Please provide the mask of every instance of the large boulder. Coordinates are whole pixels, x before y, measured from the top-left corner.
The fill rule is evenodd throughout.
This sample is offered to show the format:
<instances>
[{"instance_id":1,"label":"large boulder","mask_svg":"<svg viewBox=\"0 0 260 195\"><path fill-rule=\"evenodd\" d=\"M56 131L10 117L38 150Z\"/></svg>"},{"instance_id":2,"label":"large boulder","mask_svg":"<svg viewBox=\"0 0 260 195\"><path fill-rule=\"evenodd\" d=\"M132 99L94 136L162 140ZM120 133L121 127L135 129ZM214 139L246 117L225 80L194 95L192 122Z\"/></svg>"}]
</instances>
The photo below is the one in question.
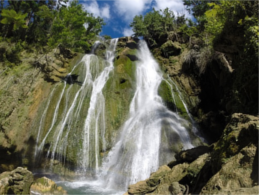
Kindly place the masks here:
<instances>
[{"instance_id":1,"label":"large boulder","mask_svg":"<svg viewBox=\"0 0 260 195\"><path fill-rule=\"evenodd\" d=\"M195 160L200 156L206 153L209 153L211 149L209 148L211 147L205 146L198 146L198 147L190 149L183 151L182 151L179 153L175 155L176 160L179 162L191 162Z\"/></svg>"},{"instance_id":2,"label":"large boulder","mask_svg":"<svg viewBox=\"0 0 260 195\"><path fill-rule=\"evenodd\" d=\"M143 180L145 181L136 182L138 183L129 186L128 189L128 194L132 195L133 194L144 194L152 192L156 189L156 186L152 187L147 185L147 181L149 180Z\"/></svg>"},{"instance_id":3,"label":"large boulder","mask_svg":"<svg viewBox=\"0 0 260 195\"><path fill-rule=\"evenodd\" d=\"M236 114L233 114L228 124L225 128L223 133L220 139L215 145L211 157L212 155L212 161L213 167L215 172L219 171L222 166L227 160L228 159L237 154L245 147L250 145L251 144L255 145L253 146L258 146L259 130L259 118L251 115L249 115L238 113L234 113Z\"/></svg>"},{"instance_id":4,"label":"large boulder","mask_svg":"<svg viewBox=\"0 0 260 195\"><path fill-rule=\"evenodd\" d=\"M148 186L154 187L155 186L159 184L161 179L165 174L171 170L168 166L164 165L160 167L156 172L151 174L149 180L146 182Z\"/></svg>"},{"instance_id":5,"label":"large boulder","mask_svg":"<svg viewBox=\"0 0 260 195\"><path fill-rule=\"evenodd\" d=\"M30 187L33 182L33 174L25 168L19 167L14 170L10 172L5 172L0 175L0 194L29 194L30 192Z\"/></svg>"},{"instance_id":6,"label":"large boulder","mask_svg":"<svg viewBox=\"0 0 260 195\"><path fill-rule=\"evenodd\" d=\"M258 183L254 181L252 177L253 173L252 169L257 148L253 145L247 146L244 148L236 155L230 158L225 159L225 164L221 168L208 182L202 189L201 194L255 194L259 194L259 190Z\"/></svg>"},{"instance_id":7,"label":"large boulder","mask_svg":"<svg viewBox=\"0 0 260 195\"><path fill-rule=\"evenodd\" d=\"M68 193L60 186L57 186L55 182L50 179L46 178L47 177L43 177L38 179L31 185L30 192L31 195L37 195L39 194L44 195L61 194L63 195Z\"/></svg>"}]
</instances>

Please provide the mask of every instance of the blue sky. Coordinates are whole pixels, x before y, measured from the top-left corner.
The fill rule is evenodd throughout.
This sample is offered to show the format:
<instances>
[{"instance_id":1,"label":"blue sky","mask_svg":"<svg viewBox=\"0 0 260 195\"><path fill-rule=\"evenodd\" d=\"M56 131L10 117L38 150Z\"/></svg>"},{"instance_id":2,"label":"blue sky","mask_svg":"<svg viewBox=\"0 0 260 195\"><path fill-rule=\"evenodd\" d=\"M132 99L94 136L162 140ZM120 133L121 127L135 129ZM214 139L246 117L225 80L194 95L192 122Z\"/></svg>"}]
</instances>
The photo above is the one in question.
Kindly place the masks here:
<instances>
[{"instance_id":1,"label":"blue sky","mask_svg":"<svg viewBox=\"0 0 260 195\"><path fill-rule=\"evenodd\" d=\"M143 15L148 12L152 10L153 6L156 10L163 9L167 7L173 11L177 14L184 14L189 17L189 15L185 9L184 5L182 0L78 0L84 6L85 10L91 13L95 16L99 16L103 18L106 24L103 29L100 35L109 35L113 38L125 36L131 36L133 33L130 24L133 20L134 16L142 14Z\"/></svg>"}]
</instances>

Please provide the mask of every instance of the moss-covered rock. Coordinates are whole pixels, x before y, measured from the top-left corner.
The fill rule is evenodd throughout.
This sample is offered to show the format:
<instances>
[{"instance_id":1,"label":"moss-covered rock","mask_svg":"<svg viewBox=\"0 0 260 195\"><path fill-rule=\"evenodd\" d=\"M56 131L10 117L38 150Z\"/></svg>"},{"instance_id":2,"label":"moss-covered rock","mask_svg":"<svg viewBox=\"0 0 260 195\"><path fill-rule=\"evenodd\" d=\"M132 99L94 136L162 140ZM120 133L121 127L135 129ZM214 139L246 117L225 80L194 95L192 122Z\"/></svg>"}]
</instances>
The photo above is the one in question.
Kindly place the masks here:
<instances>
[{"instance_id":1,"label":"moss-covered rock","mask_svg":"<svg viewBox=\"0 0 260 195\"><path fill-rule=\"evenodd\" d=\"M220 139L215 145L214 149L212 153L212 162L214 163L215 171L216 171L221 168L222 165L231 157L239 153L241 149L249 145L250 144L258 145L259 129L259 118L254 116L237 113L233 114L231 119L229 123L224 130L224 131Z\"/></svg>"},{"instance_id":2,"label":"moss-covered rock","mask_svg":"<svg viewBox=\"0 0 260 195\"><path fill-rule=\"evenodd\" d=\"M253 171L252 169L256 152L257 152L257 148L253 144L243 148L238 154L226 160L226 161L221 168L207 183L202 190L200 194L259 194L259 188L258 184L252 178Z\"/></svg>"},{"instance_id":3,"label":"moss-covered rock","mask_svg":"<svg viewBox=\"0 0 260 195\"><path fill-rule=\"evenodd\" d=\"M47 195L57 194L61 194L63 195L68 193L60 186L57 186L55 182L45 177L42 177L33 182L32 186L31 184L30 193L32 195L36 194Z\"/></svg>"},{"instance_id":4,"label":"moss-covered rock","mask_svg":"<svg viewBox=\"0 0 260 195\"><path fill-rule=\"evenodd\" d=\"M160 48L164 57L168 57L172 55L179 55L181 51L181 47L179 43L177 42L173 42L169 40L170 41L165 42Z\"/></svg>"},{"instance_id":5,"label":"moss-covered rock","mask_svg":"<svg viewBox=\"0 0 260 195\"><path fill-rule=\"evenodd\" d=\"M160 85L158 89L158 93L162 98L168 108L173 111L178 113L179 115L188 120L190 119L186 109L184 105L184 103L181 97L182 97L182 94L179 94L179 91L175 88L177 87L166 80L163 80Z\"/></svg>"},{"instance_id":6,"label":"moss-covered rock","mask_svg":"<svg viewBox=\"0 0 260 195\"><path fill-rule=\"evenodd\" d=\"M169 83L168 83L164 80L163 80L160 85L158 89L158 93L163 100L166 105L170 110L175 111L176 111L176 107L178 107L174 104L176 104L174 97L173 91L171 87L170 85L169 87Z\"/></svg>"},{"instance_id":7,"label":"moss-covered rock","mask_svg":"<svg viewBox=\"0 0 260 195\"><path fill-rule=\"evenodd\" d=\"M19 167L14 170L10 172L5 172L0 175L0 193L3 194L29 194L30 192L30 187L33 182L33 176L31 172L24 168L20 167Z\"/></svg>"},{"instance_id":8,"label":"moss-covered rock","mask_svg":"<svg viewBox=\"0 0 260 195\"><path fill-rule=\"evenodd\" d=\"M148 184L146 185L153 187L159 184L161 179L165 174L171 170L168 166L164 165L160 167L156 172L152 173L146 183Z\"/></svg>"},{"instance_id":9,"label":"moss-covered rock","mask_svg":"<svg viewBox=\"0 0 260 195\"><path fill-rule=\"evenodd\" d=\"M179 153L175 155L176 160L179 162L192 162L198 158L200 156L210 152L211 150L211 148L207 146L198 146L198 147L182 151Z\"/></svg>"},{"instance_id":10,"label":"moss-covered rock","mask_svg":"<svg viewBox=\"0 0 260 195\"><path fill-rule=\"evenodd\" d=\"M105 58L106 50L107 47L106 44L102 43L99 43L97 47L95 49L94 54L103 58Z\"/></svg>"},{"instance_id":11,"label":"moss-covered rock","mask_svg":"<svg viewBox=\"0 0 260 195\"><path fill-rule=\"evenodd\" d=\"M128 194L138 195L145 194L152 192L157 188L155 187L151 187L147 185L146 180L138 182L137 183L129 186L128 189Z\"/></svg>"},{"instance_id":12,"label":"moss-covered rock","mask_svg":"<svg viewBox=\"0 0 260 195\"><path fill-rule=\"evenodd\" d=\"M136 70L135 62L130 59L128 55L135 56L137 49L132 49L128 47L122 48L119 46L118 54L114 61L114 70L110 73L110 77L105 86L103 92L105 99L106 115L105 113L106 119L106 132L107 148L111 148L112 144L115 140L117 136L118 132L117 131L126 119L128 114L130 103L135 91L135 68ZM124 43L122 39L119 43ZM130 43L133 43L131 39L130 38ZM127 45L129 41L125 43Z\"/></svg>"}]
</instances>

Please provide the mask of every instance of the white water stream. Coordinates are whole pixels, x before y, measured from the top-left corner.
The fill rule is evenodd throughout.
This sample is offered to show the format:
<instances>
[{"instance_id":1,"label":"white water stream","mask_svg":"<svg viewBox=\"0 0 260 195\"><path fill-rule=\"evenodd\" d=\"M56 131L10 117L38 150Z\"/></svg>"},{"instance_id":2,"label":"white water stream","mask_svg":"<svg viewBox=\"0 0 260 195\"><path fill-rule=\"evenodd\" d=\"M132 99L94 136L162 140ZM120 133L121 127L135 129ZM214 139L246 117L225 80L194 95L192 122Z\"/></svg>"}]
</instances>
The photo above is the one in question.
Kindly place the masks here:
<instances>
[{"instance_id":1,"label":"white water stream","mask_svg":"<svg viewBox=\"0 0 260 195\"><path fill-rule=\"evenodd\" d=\"M161 138L163 126L167 126L166 131L171 131L178 134L182 142L185 149L192 148L190 137L188 132L181 124L182 119L176 114L167 109L158 93L158 88L163 78L161 72L157 63L152 56L145 42L140 40L139 47L140 47L137 56L139 60L137 63L136 78L136 91L131 103L129 117L123 126L119 140L109 153L103 164L100 178L104 180L105 187L112 188L127 189L128 185L148 178L151 172L156 171L159 165L160 151Z\"/></svg>"},{"instance_id":2,"label":"white water stream","mask_svg":"<svg viewBox=\"0 0 260 195\"><path fill-rule=\"evenodd\" d=\"M46 157L51 159L49 169L51 172L54 166L55 160L62 162L70 158L67 154L68 147L77 148L77 154L78 172L85 174L93 171L97 178L96 182L100 188L113 189L118 191L127 189L128 185L148 178L151 172L156 171L161 164L168 160L167 155L172 159L172 153L168 154L170 145L178 145L180 141L182 149L188 149L193 147L189 132L184 126L187 122L179 116L177 112L170 111L165 105L162 99L158 94L158 89L163 79L159 66L152 56L145 42L139 40L139 50L137 54L138 61L136 63L136 90L130 105L128 117L121 128L117 141L103 160L99 151L107 151L107 145L105 137L106 130L105 107L105 98L102 91L109 78L111 72L114 69L113 62L115 55L115 51L118 39L112 39L106 53L106 60L102 61L96 56L92 54L85 55L82 59L73 69L70 74L74 74L75 71L80 68L80 74L79 78L82 82L81 85L75 87L66 83L60 84L52 91L40 120L40 126L37 136L36 157L40 155L44 149L47 150ZM39 135L42 135L44 121L54 93L59 86L61 91L57 100L52 118L51 124L46 128L44 136L41 140ZM49 146L45 146L48 139ZM76 139L72 143L70 139ZM63 184L69 186L69 182ZM97 46L99 42L94 45Z\"/></svg>"},{"instance_id":3,"label":"white water stream","mask_svg":"<svg viewBox=\"0 0 260 195\"><path fill-rule=\"evenodd\" d=\"M102 91L109 77L109 73L113 70L114 51L116 47L118 39L112 39L109 47L106 52L106 63L100 62L96 55L89 54L85 55L82 59L73 69L69 75L79 66L83 64L83 74L82 78L84 79L82 83L70 101L68 97L72 90L71 85L68 89L65 81L60 94L54 111L51 124L41 142L37 141L38 146L36 146L36 156L41 154L47 139L51 139L52 140L47 152L46 158L51 158L50 170L52 170L53 162L57 159L62 162L66 155L66 149L68 146L68 136L73 127L77 126L78 121L76 119L82 114L86 115L85 121L82 127L82 138L83 142L82 149L78 155L80 157L78 161L80 171L86 172L89 167L94 167L98 171L99 157L99 143L100 135L104 141L105 127L104 109L105 101ZM83 102L89 97L90 97L89 107L87 111L83 110L82 109ZM58 117L61 105L62 99L64 99L65 105L61 117ZM40 124L41 124L46 117L46 112L44 111ZM48 108L52 97L51 96L46 106L45 110ZM105 143L103 143L103 150L105 147ZM96 159L89 159L93 157ZM37 136L38 138L39 132Z\"/></svg>"}]
</instances>

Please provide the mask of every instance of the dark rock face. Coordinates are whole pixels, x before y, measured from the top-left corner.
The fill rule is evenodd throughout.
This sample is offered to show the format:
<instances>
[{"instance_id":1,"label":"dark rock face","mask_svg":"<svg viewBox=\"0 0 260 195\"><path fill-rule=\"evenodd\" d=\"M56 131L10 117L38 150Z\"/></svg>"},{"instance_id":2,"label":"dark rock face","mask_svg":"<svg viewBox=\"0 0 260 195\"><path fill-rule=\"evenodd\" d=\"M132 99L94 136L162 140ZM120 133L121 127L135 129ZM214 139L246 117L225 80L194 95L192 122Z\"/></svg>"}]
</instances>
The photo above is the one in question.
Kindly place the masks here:
<instances>
[{"instance_id":1,"label":"dark rock face","mask_svg":"<svg viewBox=\"0 0 260 195\"><path fill-rule=\"evenodd\" d=\"M82 85L82 82L78 81L77 80L79 75L75 74L69 74L65 76L63 80L67 83L70 84L74 84L75 83L81 85Z\"/></svg>"},{"instance_id":2,"label":"dark rock face","mask_svg":"<svg viewBox=\"0 0 260 195\"><path fill-rule=\"evenodd\" d=\"M5 172L0 175L0 194L30 194L30 187L33 182L33 176L31 172L24 168L20 167L19 167L14 170L10 172Z\"/></svg>"},{"instance_id":3,"label":"dark rock face","mask_svg":"<svg viewBox=\"0 0 260 195\"><path fill-rule=\"evenodd\" d=\"M179 55L181 51L181 48L179 43L177 42L168 41L166 42L161 46L161 50L164 57L168 57L174 55Z\"/></svg>"},{"instance_id":4,"label":"dark rock face","mask_svg":"<svg viewBox=\"0 0 260 195\"><path fill-rule=\"evenodd\" d=\"M136 184L129 186L128 194L184 194L254 194L259 194L259 181L258 176L259 170L258 147L259 126L258 117L237 113L232 115L231 119L225 129L219 141L212 145L211 147L203 146L183 151L176 155L176 161L170 163L159 168L156 172L151 174L150 178L144 181L141 181Z\"/></svg>"},{"instance_id":5,"label":"dark rock face","mask_svg":"<svg viewBox=\"0 0 260 195\"><path fill-rule=\"evenodd\" d=\"M103 58L105 58L106 49L106 45L102 43L99 43L97 47L95 48L94 53L94 54Z\"/></svg>"},{"instance_id":6,"label":"dark rock face","mask_svg":"<svg viewBox=\"0 0 260 195\"><path fill-rule=\"evenodd\" d=\"M209 153L211 149L207 146L198 146L198 147L183 151L182 151L179 153L175 155L176 160L179 162L191 162L195 160L200 156L206 153Z\"/></svg>"}]
</instances>

